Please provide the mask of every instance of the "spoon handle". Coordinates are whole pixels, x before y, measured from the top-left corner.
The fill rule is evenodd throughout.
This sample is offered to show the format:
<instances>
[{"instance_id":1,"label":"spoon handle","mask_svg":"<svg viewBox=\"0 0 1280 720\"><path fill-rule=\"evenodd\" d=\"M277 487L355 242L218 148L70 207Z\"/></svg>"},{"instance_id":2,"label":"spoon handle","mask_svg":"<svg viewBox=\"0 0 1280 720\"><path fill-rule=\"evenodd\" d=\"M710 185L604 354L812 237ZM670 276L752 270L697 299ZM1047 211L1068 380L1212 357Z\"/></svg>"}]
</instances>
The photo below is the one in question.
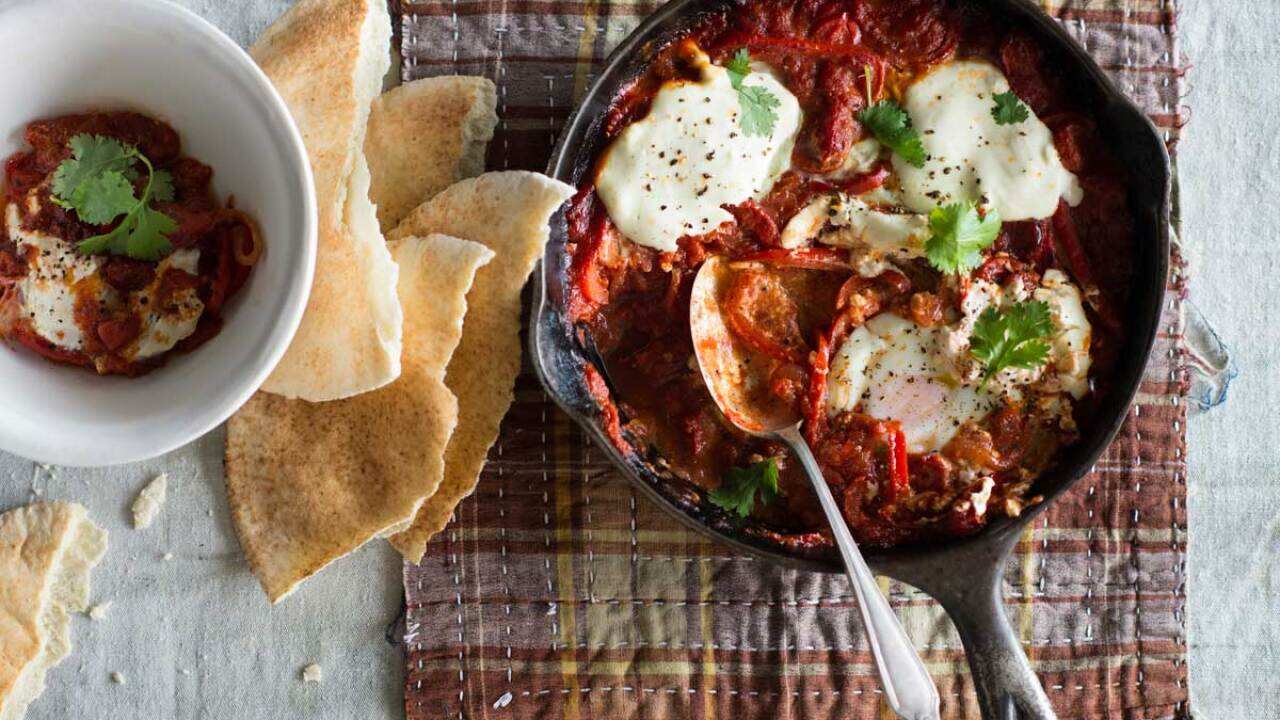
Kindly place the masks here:
<instances>
[{"instance_id":1,"label":"spoon handle","mask_svg":"<svg viewBox=\"0 0 1280 720\"><path fill-rule=\"evenodd\" d=\"M859 604L859 608L881 681L887 703L899 716L907 720L928 720L939 718L939 694L922 661L886 599L880 592L875 579L864 559L806 441L796 425L777 432L778 437L789 445L804 467L829 522Z\"/></svg>"}]
</instances>

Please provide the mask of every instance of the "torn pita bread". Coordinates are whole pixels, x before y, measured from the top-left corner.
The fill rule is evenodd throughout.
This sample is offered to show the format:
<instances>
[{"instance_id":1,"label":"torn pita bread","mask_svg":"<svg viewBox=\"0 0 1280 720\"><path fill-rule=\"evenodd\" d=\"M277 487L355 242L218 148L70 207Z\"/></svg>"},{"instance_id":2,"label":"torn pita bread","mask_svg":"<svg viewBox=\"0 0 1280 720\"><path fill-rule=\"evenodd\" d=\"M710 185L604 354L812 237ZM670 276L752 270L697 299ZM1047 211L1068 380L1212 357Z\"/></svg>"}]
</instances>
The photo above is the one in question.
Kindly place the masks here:
<instances>
[{"instance_id":1,"label":"torn pita bread","mask_svg":"<svg viewBox=\"0 0 1280 720\"><path fill-rule=\"evenodd\" d=\"M226 471L231 516L248 562L273 603L288 595L301 581L380 534L411 521L424 499L435 492L442 478L444 449L457 420L457 400L444 383L446 366L462 334L467 295L477 271L494 256L481 244L440 235L404 238L392 244L392 254L401 268L398 293L406 313L402 375L382 389L342 400L314 403L258 392L228 423Z\"/></svg>"},{"instance_id":2,"label":"torn pita bread","mask_svg":"<svg viewBox=\"0 0 1280 720\"><path fill-rule=\"evenodd\" d=\"M59 502L35 504L0 514L0 720L20 720L31 703L44 691L46 673L71 652L69 612L83 612L88 606L90 572L106 551L106 533L89 521L85 509L79 505Z\"/></svg>"},{"instance_id":3,"label":"torn pita bread","mask_svg":"<svg viewBox=\"0 0 1280 720\"><path fill-rule=\"evenodd\" d=\"M304 317L290 347L262 389L291 398L320 401L344 398L386 385L399 375L403 316L395 294L397 271L377 226L376 211L368 197L370 175L362 149L371 106L390 64L390 21L384 0L300 0L268 29L250 51L284 99L301 132L314 175L318 212L318 248L314 280Z\"/></svg>"},{"instance_id":4,"label":"torn pita bread","mask_svg":"<svg viewBox=\"0 0 1280 720\"><path fill-rule=\"evenodd\" d=\"M497 438L500 423L513 401L515 380L520 370L520 344L521 290L548 241L550 215L575 192L572 187L538 174L526 172L490 173L455 184L413 211L390 235L391 239L428 233L445 233L482 243L494 252L494 260L478 273L471 293L462 338L449 364L445 382L459 400L458 424L444 454L445 475L438 491L424 503L410 529L391 537L392 544L407 558L416 562L422 557L428 539L443 528L457 504L474 490L489 450Z\"/></svg>"},{"instance_id":5,"label":"torn pita bread","mask_svg":"<svg viewBox=\"0 0 1280 720\"><path fill-rule=\"evenodd\" d=\"M389 90L373 102L364 148L372 173L371 195L377 204L379 222L383 232L389 232L414 208L455 182L483 173L486 148L497 123L495 86L489 79L480 77L446 76L416 80Z\"/></svg>"}]
</instances>

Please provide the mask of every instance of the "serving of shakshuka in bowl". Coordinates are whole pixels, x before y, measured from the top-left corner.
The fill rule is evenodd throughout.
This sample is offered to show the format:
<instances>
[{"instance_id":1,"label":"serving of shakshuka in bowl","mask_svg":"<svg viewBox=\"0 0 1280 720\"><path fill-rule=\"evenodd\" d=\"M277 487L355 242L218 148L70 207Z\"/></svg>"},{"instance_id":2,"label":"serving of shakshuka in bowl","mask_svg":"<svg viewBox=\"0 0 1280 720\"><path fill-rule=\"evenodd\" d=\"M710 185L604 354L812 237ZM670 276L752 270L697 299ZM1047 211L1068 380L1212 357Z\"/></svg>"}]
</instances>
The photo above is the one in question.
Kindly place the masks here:
<instances>
[{"instance_id":1,"label":"serving of shakshuka in bowl","mask_svg":"<svg viewBox=\"0 0 1280 720\"><path fill-rule=\"evenodd\" d=\"M774 541L799 549L828 545L826 522L800 467L784 446L737 431L718 411L696 362L689 320L692 280L709 256L726 259L731 277L716 290L744 385L803 419L803 430L858 542L881 548L974 534L997 516L1016 517L1038 499L1030 488L1078 437L1110 390L1126 337L1124 308L1133 270L1136 224L1127 200L1127 172L1103 139L1089 97L1019 24L974 4L926 0L748 0L708 14L659 49L646 70L616 93L599 125L601 147L568 210L566 315L603 359L604 378L588 369L588 386L605 413L606 434L620 452L656 455L665 469L705 490L711 505L769 528Z\"/></svg>"},{"instance_id":2,"label":"serving of shakshuka in bowl","mask_svg":"<svg viewBox=\"0 0 1280 720\"><path fill-rule=\"evenodd\" d=\"M62 465L108 465L154 457L191 441L222 423L256 391L287 349L304 312L314 274L317 240L317 212L314 184L301 135L283 100L247 53L208 22L177 5L153 0L13 0L0 4L0 48L16 62L0 63L0 384L0 449L39 462Z\"/></svg>"},{"instance_id":3,"label":"serving of shakshuka in bowl","mask_svg":"<svg viewBox=\"0 0 1280 720\"><path fill-rule=\"evenodd\" d=\"M243 286L263 250L256 222L248 214L227 206L211 192L212 167L182 153L180 136L170 125L141 113L116 111L72 114L30 122L23 135L29 147L5 159L0 209L0 337L47 360L93 370L99 374L140 375L158 368L171 354L193 351L222 330L221 309Z\"/></svg>"}]
</instances>

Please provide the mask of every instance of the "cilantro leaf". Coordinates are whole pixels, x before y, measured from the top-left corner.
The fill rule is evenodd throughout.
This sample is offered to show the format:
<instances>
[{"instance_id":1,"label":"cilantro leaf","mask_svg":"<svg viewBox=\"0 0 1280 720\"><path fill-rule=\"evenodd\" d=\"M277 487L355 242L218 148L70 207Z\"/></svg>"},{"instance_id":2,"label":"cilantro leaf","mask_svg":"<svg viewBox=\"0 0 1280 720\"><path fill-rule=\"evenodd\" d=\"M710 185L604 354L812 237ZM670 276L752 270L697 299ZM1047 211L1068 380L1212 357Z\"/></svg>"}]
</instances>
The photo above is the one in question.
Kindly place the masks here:
<instances>
[{"instance_id":1,"label":"cilantro leaf","mask_svg":"<svg viewBox=\"0 0 1280 720\"><path fill-rule=\"evenodd\" d=\"M981 251L991 245L999 234L1002 223L998 212L993 208L987 209L984 216L979 214L976 203L969 201L936 208L930 213L929 222L932 234L925 246L926 257L935 268L944 273L966 273L981 263Z\"/></svg>"},{"instance_id":2,"label":"cilantro leaf","mask_svg":"<svg viewBox=\"0 0 1280 720\"><path fill-rule=\"evenodd\" d=\"M89 177L78 185L72 195L72 206L81 220L87 224L100 225L108 223L121 215L129 213L137 203L133 185L121 171L109 170L100 174Z\"/></svg>"},{"instance_id":3,"label":"cilantro leaf","mask_svg":"<svg viewBox=\"0 0 1280 720\"><path fill-rule=\"evenodd\" d=\"M110 231L84 240L77 244L77 251L84 255L99 254L112 254L121 255L126 254L128 237L135 223L134 215L129 215Z\"/></svg>"},{"instance_id":4,"label":"cilantro leaf","mask_svg":"<svg viewBox=\"0 0 1280 720\"><path fill-rule=\"evenodd\" d=\"M991 113L997 124L1002 125L1016 124L1026 121L1029 117L1029 108L1011 91L992 96L995 103L991 111Z\"/></svg>"},{"instance_id":5,"label":"cilantro leaf","mask_svg":"<svg viewBox=\"0 0 1280 720\"><path fill-rule=\"evenodd\" d=\"M970 353L985 364L984 383L1005 368L1033 369L1046 363L1050 349L1047 339L1051 336L1053 329L1048 303L1040 301L1016 302L1001 311L989 306L982 312L975 324L970 340Z\"/></svg>"},{"instance_id":6,"label":"cilantro leaf","mask_svg":"<svg viewBox=\"0 0 1280 720\"><path fill-rule=\"evenodd\" d=\"M919 133L911 124L908 114L894 100L884 99L862 110L858 115L858 119L875 137L880 143L888 147L912 166L919 168L924 166L926 159L926 153Z\"/></svg>"},{"instance_id":7,"label":"cilantro leaf","mask_svg":"<svg viewBox=\"0 0 1280 720\"><path fill-rule=\"evenodd\" d=\"M115 254L151 261L158 260L171 250L171 244L165 236L177 230L177 222L152 206L154 201L170 201L175 197L171 173L155 169L149 160L134 147L113 139L95 135L79 134L68 140L72 155L55 169L51 189L54 202L75 212L81 221L93 225L104 225L120 218L116 226L107 232L84 240L76 245L81 254ZM147 178L140 197L136 194L134 183L142 176L134 165L140 162L145 169Z\"/></svg>"},{"instance_id":8,"label":"cilantro leaf","mask_svg":"<svg viewBox=\"0 0 1280 720\"><path fill-rule=\"evenodd\" d=\"M778 118L776 110L780 103L776 96L764 88L756 86L743 86L739 91L739 101L741 112L739 121L745 135L769 136Z\"/></svg>"},{"instance_id":9,"label":"cilantro leaf","mask_svg":"<svg viewBox=\"0 0 1280 720\"><path fill-rule=\"evenodd\" d=\"M175 199L175 195L172 174L165 170L156 170L152 177L152 188L151 192L152 196L156 201L163 202L171 202Z\"/></svg>"},{"instance_id":10,"label":"cilantro leaf","mask_svg":"<svg viewBox=\"0 0 1280 720\"><path fill-rule=\"evenodd\" d=\"M125 248L125 254L138 260L156 261L168 254L172 248L171 242L164 236L177 230L177 223L167 215L149 207L143 207L135 216L134 226L129 234Z\"/></svg>"},{"instance_id":11,"label":"cilantro leaf","mask_svg":"<svg viewBox=\"0 0 1280 720\"><path fill-rule=\"evenodd\" d=\"M778 485L778 468L776 459L770 458L745 468L733 468L729 470L721 487L711 492L709 498L713 504L744 518L750 515L755 506L757 490L759 491L761 504L765 505L773 501L780 493Z\"/></svg>"},{"instance_id":12,"label":"cilantro leaf","mask_svg":"<svg viewBox=\"0 0 1280 720\"><path fill-rule=\"evenodd\" d=\"M745 47L738 50L725 66L725 68L728 73L732 87L736 90L740 89L743 81L750 72L750 57L749 52Z\"/></svg>"},{"instance_id":13,"label":"cilantro leaf","mask_svg":"<svg viewBox=\"0 0 1280 720\"><path fill-rule=\"evenodd\" d=\"M745 85L745 79L750 73L750 56L747 48L740 48L725 66L732 87L737 91L740 109L739 124L747 136L769 136L778 119L777 108L782 104L774 94L764 87Z\"/></svg>"},{"instance_id":14,"label":"cilantro leaf","mask_svg":"<svg viewBox=\"0 0 1280 720\"><path fill-rule=\"evenodd\" d=\"M79 134L72 137L68 143L73 156L62 162L55 170L51 187L54 201L65 208L78 210L81 203L85 201L86 190L84 186L107 173L117 173L130 180L126 174L137 156L136 149L110 138L95 135Z\"/></svg>"}]
</instances>

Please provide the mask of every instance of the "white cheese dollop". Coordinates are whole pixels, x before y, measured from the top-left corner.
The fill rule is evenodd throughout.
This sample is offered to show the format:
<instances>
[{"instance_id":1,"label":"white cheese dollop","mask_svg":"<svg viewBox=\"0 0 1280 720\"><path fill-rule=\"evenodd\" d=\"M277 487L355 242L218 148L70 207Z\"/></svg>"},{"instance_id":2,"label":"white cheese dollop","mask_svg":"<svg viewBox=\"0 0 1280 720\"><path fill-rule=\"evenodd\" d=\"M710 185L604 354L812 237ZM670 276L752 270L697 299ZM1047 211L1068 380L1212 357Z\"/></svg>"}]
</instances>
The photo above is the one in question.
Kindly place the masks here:
<instances>
[{"instance_id":1,"label":"white cheese dollop","mask_svg":"<svg viewBox=\"0 0 1280 720\"><path fill-rule=\"evenodd\" d=\"M668 83L657 92L647 115L626 128L604 152L595 186L616 227L633 242L666 252L675 251L679 237L706 233L733 217L720 206L762 198L788 166L801 119L798 101L763 65L755 64L743 84L764 88L778 99L777 119L769 136L749 135L741 130L738 92L733 88L727 71L700 55L701 79Z\"/></svg>"},{"instance_id":2,"label":"white cheese dollop","mask_svg":"<svg viewBox=\"0 0 1280 720\"><path fill-rule=\"evenodd\" d=\"M1043 276L1040 287L1033 292L1034 299L1048 303L1055 331L1053 342L1052 363L1062 390L1078 400L1089 391L1088 377L1091 361L1089 352L1091 341L1091 325L1086 316L1080 291L1062 272L1056 269L1049 269Z\"/></svg>"},{"instance_id":3,"label":"white cheese dollop","mask_svg":"<svg viewBox=\"0 0 1280 720\"><path fill-rule=\"evenodd\" d=\"M33 246L37 251L35 264L19 284L25 313L31 323L33 330L41 337L62 348L79 351L83 345L83 333L75 321L74 312L77 284L84 282L97 284L92 278L98 271L98 259L79 254L71 243L55 236L23 230L19 203L8 203L5 219L8 235L20 251Z\"/></svg>"},{"instance_id":4,"label":"white cheese dollop","mask_svg":"<svg viewBox=\"0 0 1280 720\"><path fill-rule=\"evenodd\" d=\"M1050 129L1033 113L1023 122L999 126L992 115L995 95L1010 91L1009 82L1000 70L986 61L954 61L939 66L909 86L904 95L904 107L920 134L928 158L922 168L915 168L895 154L892 161L902 185L906 206L923 214L940 205L983 198L1007 221L1051 217L1063 197L1073 206L1080 202L1084 194L1076 176L1065 169L1056 150Z\"/></svg>"},{"instance_id":5,"label":"white cheese dollop","mask_svg":"<svg viewBox=\"0 0 1280 720\"><path fill-rule=\"evenodd\" d=\"M139 360L156 356L172 349L175 344L195 331L205 307L193 287L175 292L166 305L159 302L159 292L165 272L171 268L198 275L199 250L188 248L176 250L160 262L156 268L154 279L148 286L132 294L130 300L133 311L142 319L140 334L122 354L132 359Z\"/></svg>"}]
</instances>

